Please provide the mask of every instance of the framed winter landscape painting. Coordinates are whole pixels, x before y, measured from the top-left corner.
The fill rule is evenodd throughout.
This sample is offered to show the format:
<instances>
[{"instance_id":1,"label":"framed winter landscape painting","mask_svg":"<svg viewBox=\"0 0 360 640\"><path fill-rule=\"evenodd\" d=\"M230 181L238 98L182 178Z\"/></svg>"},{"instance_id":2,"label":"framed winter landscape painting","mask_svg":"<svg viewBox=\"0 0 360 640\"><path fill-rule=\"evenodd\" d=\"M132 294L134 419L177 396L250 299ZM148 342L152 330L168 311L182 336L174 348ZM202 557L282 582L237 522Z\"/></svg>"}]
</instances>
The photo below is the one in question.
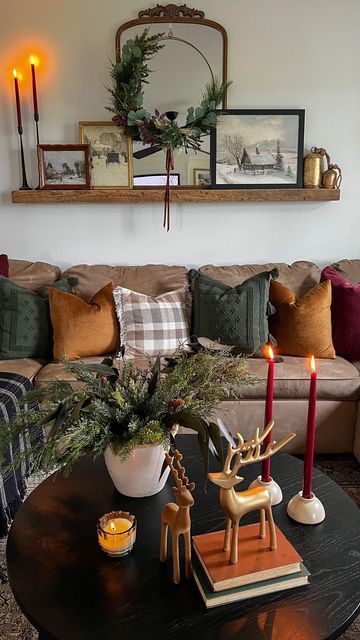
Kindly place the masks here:
<instances>
[{"instance_id":1,"label":"framed winter landscape painting","mask_svg":"<svg viewBox=\"0 0 360 640\"><path fill-rule=\"evenodd\" d=\"M132 147L130 138L126 135L123 128L116 126L113 122L103 121L84 121L79 123L80 142L88 144L90 148L90 160L91 182L92 188L132 188Z\"/></svg>"},{"instance_id":2,"label":"framed winter landscape painting","mask_svg":"<svg viewBox=\"0 0 360 640\"><path fill-rule=\"evenodd\" d=\"M37 150L40 184L40 189L90 189L89 148L87 144L39 144Z\"/></svg>"},{"instance_id":3,"label":"framed winter landscape painting","mask_svg":"<svg viewBox=\"0 0 360 640\"><path fill-rule=\"evenodd\" d=\"M218 188L301 188L303 184L303 168L304 110L232 110L223 110L219 112L217 126L211 130L211 178L212 186Z\"/></svg>"}]
</instances>

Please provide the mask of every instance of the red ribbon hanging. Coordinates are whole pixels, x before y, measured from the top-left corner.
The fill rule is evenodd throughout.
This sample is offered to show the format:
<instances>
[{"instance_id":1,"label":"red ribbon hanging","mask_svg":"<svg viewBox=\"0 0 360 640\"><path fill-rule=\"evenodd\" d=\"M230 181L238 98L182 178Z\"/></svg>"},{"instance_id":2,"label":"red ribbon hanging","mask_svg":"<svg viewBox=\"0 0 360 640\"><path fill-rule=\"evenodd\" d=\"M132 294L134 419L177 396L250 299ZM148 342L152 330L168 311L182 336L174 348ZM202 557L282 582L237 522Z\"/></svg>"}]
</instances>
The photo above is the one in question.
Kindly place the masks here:
<instances>
[{"instance_id":1,"label":"red ribbon hanging","mask_svg":"<svg viewBox=\"0 0 360 640\"><path fill-rule=\"evenodd\" d=\"M168 232L170 228L170 173L174 168L174 160L172 148L168 148L166 152L166 163L165 165L167 178L166 182L164 200L164 211L163 226Z\"/></svg>"}]
</instances>

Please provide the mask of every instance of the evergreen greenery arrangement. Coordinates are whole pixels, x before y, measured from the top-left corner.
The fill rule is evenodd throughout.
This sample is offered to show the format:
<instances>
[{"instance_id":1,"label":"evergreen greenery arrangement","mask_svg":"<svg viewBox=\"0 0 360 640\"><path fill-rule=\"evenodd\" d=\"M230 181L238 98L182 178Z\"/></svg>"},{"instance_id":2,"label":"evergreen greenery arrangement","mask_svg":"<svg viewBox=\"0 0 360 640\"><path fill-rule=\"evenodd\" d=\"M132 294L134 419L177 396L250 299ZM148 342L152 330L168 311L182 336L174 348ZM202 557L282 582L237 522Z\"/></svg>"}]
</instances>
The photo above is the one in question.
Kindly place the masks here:
<instances>
[{"instance_id":1,"label":"evergreen greenery arrangement","mask_svg":"<svg viewBox=\"0 0 360 640\"><path fill-rule=\"evenodd\" d=\"M10 443L20 434L24 443L24 449L18 457L18 462L27 457L31 458L34 470L50 471L61 466L65 474L70 473L75 462L87 455L94 459L102 455L108 446L123 460L140 444L162 444L165 448L169 446L171 439L171 429L178 424L196 430L206 473L208 466L209 447L222 459L222 450L219 428L213 420L215 410L223 399L239 397L239 384L253 383L255 379L250 376L245 358L231 356L229 352L214 353L204 350L191 355L184 351L177 352L162 372L159 357L145 369L137 368L130 360L119 364L107 357L100 365L66 362L65 367L81 385L81 389L74 390L69 382L57 380L43 388L32 391L23 400L28 404L36 398L40 403L39 410L22 408L11 422L0 423L0 463L3 459ZM40 426L48 425L45 440L32 445L33 435Z\"/></svg>"},{"instance_id":2,"label":"evergreen greenery arrangement","mask_svg":"<svg viewBox=\"0 0 360 640\"><path fill-rule=\"evenodd\" d=\"M127 133L135 140L173 150L181 147L199 149L201 144L201 136L209 132L211 127L216 125L217 117L216 109L223 99L229 84L213 78L205 87L201 104L195 108L189 106L185 126L179 126L175 120L171 120L158 111L151 115L143 106L143 100L144 96L143 85L150 83L148 79L151 72L148 65L149 60L165 46L162 42L164 32L150 35L147 28L142 33L127 41L122 48L120 61L112 65L110 73L112 84L109 90L112 104L108 109L114 113L113 121L119 126L124 127Z\"/></svg>"}]
</instances>

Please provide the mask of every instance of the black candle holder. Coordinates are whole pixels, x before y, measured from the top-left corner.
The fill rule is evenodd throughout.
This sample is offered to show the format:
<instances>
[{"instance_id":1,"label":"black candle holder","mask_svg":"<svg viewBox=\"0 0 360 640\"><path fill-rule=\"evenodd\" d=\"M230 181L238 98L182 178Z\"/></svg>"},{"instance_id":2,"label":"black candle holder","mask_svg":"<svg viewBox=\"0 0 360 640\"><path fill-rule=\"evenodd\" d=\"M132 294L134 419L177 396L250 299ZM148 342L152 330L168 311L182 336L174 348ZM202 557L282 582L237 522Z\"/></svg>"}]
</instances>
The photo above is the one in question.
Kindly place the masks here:
<instances>
[{"instance_id":1,"label":"black candle holder","mask_svg":"<svg viewBox=\"0 0 360 640\"><path fill-rule=\"evenodd\" d=\"M34 112L34 117L36 132L36 142L37 146L40 144L39 139L39 113ZM39 190L40 188L40 175L39 177L39 182L37 188L36 186L36 190Z\"/></svg>"},{"instance_id":2,"label":"black candle holder","mask_svg":"<svg viewBox=\"0 0 360 640\"><path fill-rule=\"evenodd\" d=\"M18 132L20 139L20 148L21 158L22 180L22 185L19 190L32 190L32 187L30 187L27 181L25 162L24 155L23 144L22 139L23 129L22 127L18 127Z\"/></svg>"}]
</instances>

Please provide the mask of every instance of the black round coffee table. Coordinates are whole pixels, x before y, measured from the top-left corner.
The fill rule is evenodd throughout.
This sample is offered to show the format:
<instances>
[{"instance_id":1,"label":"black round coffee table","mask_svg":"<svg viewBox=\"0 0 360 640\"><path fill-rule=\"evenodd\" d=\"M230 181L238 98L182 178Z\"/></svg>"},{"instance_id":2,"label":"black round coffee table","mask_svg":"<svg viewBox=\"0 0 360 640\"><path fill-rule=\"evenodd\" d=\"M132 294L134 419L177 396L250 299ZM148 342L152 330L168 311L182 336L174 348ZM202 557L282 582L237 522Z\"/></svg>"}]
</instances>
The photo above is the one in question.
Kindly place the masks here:
<instances>
[{"instance_id":1,"label":"black round coffee table","mask_svg":"<svg viewBox=\"0 0 360 640\"><path fill-rule=\"evenodd\" d=\"M272 460L272 472L283 489L285 501L274 509L275 521L299 552L311 573L310 585L280 593L206 610L193 581L183 581L178 587L172 583L170 559L167 565L159 564L160 516L163 505L173 499L171 478L162 492L150 498L138 499L125 498L115 491L102 459L95 462L85 460L77 464L70 478L49 478L32 493L18 512L9 536L7 554L10 584L21 609L39 631L41 639L76 640L94 639L119 640L192 640L328 640L339 637L356 616L359 608L360 568L360 512L345 492L324 474L314 470L314 490L325 506L327 517L321 525L301 527L286 516L286 503L301 487L302 461L281 452ZM219 506L218 488L208 482L206 495L203 490L203 470L194 436L177 436L177 443L183 453L188 475L197 484L192 512L192 533L198 534L224 528L224 518ZM137 544L131 555L122 559L109 558L98 549L96 523L101 514L120 508L135 514L138 521ZM251 481L260 472L257 464L246 468L246 480ZM246 522L255 521L250 515Z\"/></svg>"}]
</instances>

